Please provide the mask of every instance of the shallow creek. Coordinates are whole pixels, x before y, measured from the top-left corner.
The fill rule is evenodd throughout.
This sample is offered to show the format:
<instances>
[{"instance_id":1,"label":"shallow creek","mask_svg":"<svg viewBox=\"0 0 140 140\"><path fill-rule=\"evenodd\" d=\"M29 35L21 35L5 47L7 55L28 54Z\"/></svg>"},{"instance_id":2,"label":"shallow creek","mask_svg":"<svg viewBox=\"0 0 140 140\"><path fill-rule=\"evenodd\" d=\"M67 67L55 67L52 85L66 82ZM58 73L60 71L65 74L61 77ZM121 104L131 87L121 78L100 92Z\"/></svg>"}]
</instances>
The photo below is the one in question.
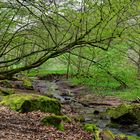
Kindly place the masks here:
<instances>
[{"instance_id":1,"label":"shallow creek","mask_svg":"<svg viewBox=\"0 0 140 140\"><path fill-rule=\"evenodd\" d=\"M42 94L48 96L57 98L62 104L70 106L74 113L74 115L78 116L82 123L91 123L95 124L101 129L108 129L112 131L113 133L118 134L125 133L123 134L135 135L140 137L140 129L138 125L136 124L130 126L128 125L115 125L115 127L110 125L111 121L109 117L109 116L106 115L106 111L109 107L120 103L121 105L121 102L118 102L118 99L114 104L114 101L116 100L112 99L113 100L112 104L108 104L110 103L108 99L106 99L106 102L102 102L103 99L98 99L95 97L89 97L92 100L88 102L88 98L86 101L86 97L85 94L88 96L88 91L81 87L75 87L71 85L66 82L62 81L55 81L51 82L44 80L36 80L33 82L34 88L34 90L38 91ZM99 98L103 98L105 97L101 97Z\"/></svg>"}]
</instances>

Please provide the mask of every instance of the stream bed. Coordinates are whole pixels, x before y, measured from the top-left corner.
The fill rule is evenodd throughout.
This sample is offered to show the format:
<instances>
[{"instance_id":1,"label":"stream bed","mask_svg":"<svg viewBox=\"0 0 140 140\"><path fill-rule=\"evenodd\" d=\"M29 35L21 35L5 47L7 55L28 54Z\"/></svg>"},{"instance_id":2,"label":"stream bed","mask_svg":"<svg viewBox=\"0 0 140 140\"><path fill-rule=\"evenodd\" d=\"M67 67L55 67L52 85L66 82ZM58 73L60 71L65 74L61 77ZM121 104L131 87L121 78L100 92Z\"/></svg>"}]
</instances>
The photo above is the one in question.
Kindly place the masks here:
<instances>
[{"instance_id":1,"label":"stream bed","mask_svg":"<svg viewBox=\"0 0 140 140\"><path fill-rule=\"evenodd\" d=\"M96 126L103 130L107 129L112 131L115 134L125 134L135 136L139 136L140 138L140 129L138 125L136 124L131 125L123 124L125 125L112 124L111 121L110 117L106 114L106 111L109 107L116 106L122 103L123 102L119 99L116 99L112 97L111 98L101 97L96 96L90 97L88 92L90 92L88 90L83 87L76 87L69 84L68 82L64 81L50 81L52 82L45 80L36 80L33 82L34 88L34 90L39 92L43 95L44 95L56 98L61 102L64 107L66 105L70 107L75 116L77 116L82 123L90 123L98 125ZM90 95L92 96L92 92Z\"/></svg>"}]
</instances>

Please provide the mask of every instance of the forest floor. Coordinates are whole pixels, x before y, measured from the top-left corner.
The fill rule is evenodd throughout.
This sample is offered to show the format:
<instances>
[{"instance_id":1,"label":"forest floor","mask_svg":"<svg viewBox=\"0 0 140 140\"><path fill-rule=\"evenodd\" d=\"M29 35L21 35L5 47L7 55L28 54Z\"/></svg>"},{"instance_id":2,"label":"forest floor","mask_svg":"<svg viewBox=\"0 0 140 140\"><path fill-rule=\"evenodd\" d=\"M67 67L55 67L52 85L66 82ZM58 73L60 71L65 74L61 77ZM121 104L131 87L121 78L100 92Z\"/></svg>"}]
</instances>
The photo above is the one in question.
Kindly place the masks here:
<instances>
[{"instance_id":1,"label":"forest floor","mask_svg":"<svg viewBox=\"0 0 140 140\"><path fill-rule=\"evenodd\" d=\"M90 140L92 139L92 135L91 134L84 131L79 123L69 124L65 124L65 131L59 131L53 127L49 126L50 127L44 126L40 123L40 119L47 114L39 111L26 113L23 114L13 111L6 107L2 107L1 105L0 110L0 140Z\"/></svg>"},{"instance_id":2,"label":"forest floor","mask_svg":"<svg viewBox=\"0 0 140 140\"><path fill-rule=\"evenodd\" d=\"M48 126L43 126L40 121L41 118L46 115L50 115L48 113L44 113L39 111L35 111L26 113L19 113L8 108L9 107L0 106L0 140L92 140L92 134L85 131L84 131L81 123L75 121L69 124L70 123L65 123L65 129L64 131L60 131L51 126L47 127ZM62 81L57 83L59 91L65 95L66 91L70 91L70 93L73 93L76 100L76 101L84 106L92 107L99 106L117 106L126 101L124 101L116 97L108 96L101 96L94 94L89 94L90 91L86 88L82 86L72 86L67 83L68 82L62 82ZM62 113L69 116L72 116L78 113L76 108L73 106L77 107L77 105L71 106L68 101L68 103L66 103L62 104ZM37 93L41 94L39 92L23 89L16 89L18 93L24 92L29 93Z\"/></svg>"}]
</instances>

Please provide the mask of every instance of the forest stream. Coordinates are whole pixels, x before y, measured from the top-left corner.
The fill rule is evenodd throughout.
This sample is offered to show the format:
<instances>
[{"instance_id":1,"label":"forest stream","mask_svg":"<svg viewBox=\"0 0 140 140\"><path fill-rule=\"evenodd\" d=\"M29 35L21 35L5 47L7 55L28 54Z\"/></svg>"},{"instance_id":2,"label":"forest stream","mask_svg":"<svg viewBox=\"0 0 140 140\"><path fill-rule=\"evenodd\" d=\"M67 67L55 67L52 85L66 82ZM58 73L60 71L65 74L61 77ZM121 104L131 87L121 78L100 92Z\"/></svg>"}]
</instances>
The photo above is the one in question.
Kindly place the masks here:
<instances>
[{"instance_id":1,"label":"forest stream","mask_svg":"<svg viewBox=\"0 0 140 140\"><path fill-rule=\"evenodd\" d=\"M82 85L76 85L76 86L72 84L67 80L61 79L57 80L53 79L40 78L34 77L30 77L32 80L32 88L27 88L23 87L22 81L18 80L12 81L12 86L14 86L16 93L20 94L24 92L24 93L45 95L46 96L55 98L59 100L61 104L62 108L62 110L61 108L63 114L66 115L83 124L94 124L101 130L110 130L115 134L124 134L132 136L140 136L140 129L138 124L134 123L135 124L131 123L124 122L120 124L121 123L112 123L111 119L107 113L108 108L116 107L122 104L131 104L131 102L125 101L120 99L116 97L110 96L100 95L95 93L91 93L91 91L86 87ZM3 86L2 83L1 86Z\"/></svg>"},{"instance_id":2,"label":"forest stream","mask_svg":"<svg viewBox=\"0 0 140 140\"><path fill-rule=\"evenodd\" d=\"M106 114L107 109L111 107L115 107L118 106L123 103L128 103L130 102L126 101L120 99L116 97L110 96L99 95L92 93L91 94L89 89L83 86L74 86L69 82L66 80L50 80L52 81L44 80L35 80L33 83L35 91L39 91L42 95L46 95L52 97L52 96L56 98L60 101L63 106L65 115L66 114L68 114L72 117L78 118L80 122L85 123L83 124L87 123L96 124L99 128L103 130L107 129L111 130L114 134L119 134L123 133L129 135L139 136L140 134L140 129L138 125L136 124L132 124L130 125L126 124L114 125L110 125L111 123L110 117Z\"/></svg>"}]
</instances>

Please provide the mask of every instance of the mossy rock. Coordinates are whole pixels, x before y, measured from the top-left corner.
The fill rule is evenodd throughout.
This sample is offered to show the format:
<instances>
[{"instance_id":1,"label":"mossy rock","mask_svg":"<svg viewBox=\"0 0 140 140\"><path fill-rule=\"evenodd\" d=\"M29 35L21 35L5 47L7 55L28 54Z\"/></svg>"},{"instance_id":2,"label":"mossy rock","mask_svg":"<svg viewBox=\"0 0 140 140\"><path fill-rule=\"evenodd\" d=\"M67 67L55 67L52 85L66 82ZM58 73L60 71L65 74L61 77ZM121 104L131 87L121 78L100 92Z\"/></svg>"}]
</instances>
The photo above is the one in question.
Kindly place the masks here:
<instances>
[{"instance_id":1,"label":"mossy rock","mask_svg":"<svg viewBox=\"0 0 140 140\"><path fill-rule=\"evenodd\" d=\"M47 126L53 126L57 128L59 130L63 131L64 130L64 126L62 122L64 121L67 122L71 122L71 119L69 117L65 116L62 116L53 115L49 116L46 116L43 118L41 120L42 123Z\"/></svg>"},{"instance_id":2,"label":"mossy rock","mask_svg":"<svg viewBox=\"0 0 140 140\"><path fill-rule=\"evenodd\" d=\"M85 130L89 132L94 132L98 130L97 126L94 124L85 124L84 126L84 130Z\"/></svg>"},{"instance_id":3,"label":"mossy rock","mask_svg":"<svg viewBox=\"0 0 140 140\"><path fill-rule=\"evenodd\" d=\"M140 137L134 136L127 136L128 138L128 140L140 140Z\"/></svg>"},{"instance_id":4,"label":"mossy rock","mask_svg":"<svg viewBox=\"0 0 140 140\"><path fill-rule=\"evenodd\" d=\"M25 87L27 89L33 89L32 80L31 79L27 77L23 77L22 79L23 83L23 87Z\"/></svg>"},{"instance_id":5,"label":"mossy rock","mask_svg":"<svg viewBox=\"0 0 140 140\"><path fill-rule=\"evenodd\" d=\"M107 112L109 116L110 116L112 121L116 123L123 124L127 124L129 125L134 124L136 123L140 125L140 104L134 105L130 105L122 104L115 108L110 108Z\"/></svg>"},{"instance_id":6,"label":"mossy rock","mask_svg":"<svg viewBox=\"0 0 140 140\"><path fill-rule=\"evenodd\" d=\"M10 95L15 93L16 92L12 89L6 88L5 89L3 88L1 89L0 90L0 94L1 96L5 96Z\"/></svg>"},{"instance_id":7,"label":"mossy rock","mask_svg":"<svg viewBox=\"0 0 140 140\"><path fill-rule=\"evenodd\" d=\"M111 108L107 111L110 116L115 119L116 118L118 118L123 115L129 113L132 108L130 105L122 104L117 107Z\"/></svg>"},{"instance_id":8,"label":"mossy rock","mask_svg":"<svg viewBox=\"0 0 140 140\"><path fill-rule=\"evenodd\" d=\"M115 135L110 131L109 130L105 130L99 133L100 140L101 139L102 140L114 140L115 139Z\"/></svg>"},{"instance_id":9,"label":"mossy rock","mask_svg":"<svg viewBox=\"0 0 140 140\"><path fill-rule=\"evenodd\" d=\"M23 88L29 89L33 89L32 79L28 77L25 75L21 74L17 74L17 78L16 76L17 81L21 81L22 83Z\"/></svg>"},{"instance_id":10,"label":"mossy rock","mask_svg":"<svg viewBox=\"0 0 140 140\"><path fill-rule=\"evenodd\" d=\"M131 136L123 134L116 135L109 130L105 130L101 131L102 130L97 130L96 132L95 130L94 136L94 140L140 140L140 137L135 136Z\"/></svg>"},{"instance_id":11,"label":"mossy rock","mask_svg":"<svg viewBox=\"0 0 140 140\"><path fill-rule=\"evenodd\" d=\"M115 134L109 130L99 130L99 129L93 132L93 139L96 140L140 140L139 137L135 136L130 136L122 134L118 135Z\"/></svg>"},{"instance_id":12,"label":"mossy rock","mask_svg":"<svg viewBox=\"0 0 140 140\"><path fill-rule=\"evenodd\" d=\"M140 140L140 137L136 136L132 136L123 134L121 134L115 137L119 138L121 138L116 140Z\"/></svg>"},{"instance_id":13,"label":"mossy rock","mask_svg":"<svg viewBox=\"0 0 140 140\"><path fill-rule=\"evenodd\" d=\"M94 139L97 140L140 140L140 137L135 136L131 136L123 134L116 135L114 134L109 130L102 130L104 131L99 132L101 131L98 131L98 134L96 138Z\"/></svg>"},{"instance_id":14,"label":"mossy rock","mask_svg":"<svg viewBox=\"0 0 140 140\"><path fill-rule=\"evenodd\" d=\"M140 104L136 104L138 105L133 105L132 112L133 116L135 116L138 124L140 125Z\"/></svg>"},{"instance_id":15,"label":"mossy rock","mask_svg":"<svg viewBox=\"0 0 140 140\"><path fill-rule=\"evenodd\" d=\"M10 107L12 109L22 113L27 112L29 112L39 110L43 112L48 112L56 114L60 114L61 105L60 104L56 99L53 99L45 96L29 94L12 94L14 95L5 96L1 102L0 103L1 105L5 105Z\"/></svg>"}]
</instances>

